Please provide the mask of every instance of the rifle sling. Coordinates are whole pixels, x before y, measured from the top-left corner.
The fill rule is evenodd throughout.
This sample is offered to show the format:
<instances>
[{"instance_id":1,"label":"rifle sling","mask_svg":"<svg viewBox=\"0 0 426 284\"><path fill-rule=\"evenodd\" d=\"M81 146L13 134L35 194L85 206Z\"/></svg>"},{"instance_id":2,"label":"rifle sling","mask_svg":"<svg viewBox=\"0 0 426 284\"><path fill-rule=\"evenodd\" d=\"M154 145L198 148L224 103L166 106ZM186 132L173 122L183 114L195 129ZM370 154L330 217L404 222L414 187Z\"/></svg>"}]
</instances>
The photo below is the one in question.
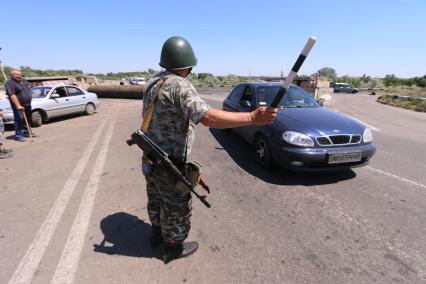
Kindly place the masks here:
<instances>
[{"instance_id":1,"label":"rifle sling","mask_svg":"<svg viewBox=\"0 0 426 284\"><path fill-rule=\"evenodd\" d=\"M155 89L153 98L144 117L143 116L143 121L140 130L145 133L146 133L147 130L149 126L149 124L151 120L154 108L154 104L157 97L159 93L159 91L162 86L168 78L168 77L165 76L158 80L157 81L158 83ZM156 83L155 81L153 84L148 87L145 95L149 95L148 94L151 89Z\"/></svg>"}]
</instances>

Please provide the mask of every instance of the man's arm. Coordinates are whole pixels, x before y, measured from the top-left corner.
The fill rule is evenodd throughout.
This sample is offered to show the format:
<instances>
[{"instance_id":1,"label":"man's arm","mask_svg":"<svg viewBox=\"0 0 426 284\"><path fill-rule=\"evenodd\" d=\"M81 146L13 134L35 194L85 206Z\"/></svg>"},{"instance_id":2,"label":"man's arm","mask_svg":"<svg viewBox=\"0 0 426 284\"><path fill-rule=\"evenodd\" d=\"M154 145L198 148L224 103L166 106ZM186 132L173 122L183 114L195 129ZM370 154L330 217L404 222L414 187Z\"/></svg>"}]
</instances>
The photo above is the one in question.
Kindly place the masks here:
<instances>
[{"instance_id":1,"label":"man's arm","mask_svg":"<svg viewBox=\"0 0 426 284\"><path fill-rule=\"evenodd\" d=\"M24 108L20 103L16 95L12 94L14 95L11 95L9 96L11 100L18 110L23 110Z\"/></svg>"},{"instance_id":2,"label":"man's arm","mask_svg":"<svg viewBox=\"0 0 426 284\"><path fill-rule=\"evenodd\" d=\"M230 112L217 109L211 108L204 114L201 120L202 124L208 127L217 128L231 128L252 125L254 124L259 125L271 124L275 118L277 114L277 109L272 108L261 107L251 112L244 112L238 113L234 112Z\"/></svg>"}]
</instances>

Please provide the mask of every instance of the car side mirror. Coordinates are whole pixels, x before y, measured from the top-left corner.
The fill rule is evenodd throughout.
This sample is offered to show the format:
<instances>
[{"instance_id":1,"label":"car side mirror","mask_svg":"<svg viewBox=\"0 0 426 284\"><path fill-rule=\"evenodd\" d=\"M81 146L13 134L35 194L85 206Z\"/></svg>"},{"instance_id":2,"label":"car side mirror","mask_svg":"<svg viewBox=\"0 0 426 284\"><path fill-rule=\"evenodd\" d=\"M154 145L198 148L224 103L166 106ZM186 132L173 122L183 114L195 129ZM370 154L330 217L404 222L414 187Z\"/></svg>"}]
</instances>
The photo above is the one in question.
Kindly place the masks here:
<instances>
[{"instance_id":1,"label":"car side mirror","mask_svg":"<svg viewBox=\"0 0 426 284\"><path fill-rule=\"evenodd\" d=\"M321 98L322 99L318 99L317 101L320 106L324 106L323 105L325 101L325 100Z\"/></svg>"},{"instance_id":2,"label":"car side mirror","mask_svg":"<svg viewBox=\"0 0 426 284\"><path fill-rule=\"evenodd\" d=\"M50 99L53 99L60 98L60 95L58 94L51 94Z\"/></svg>"},{"instance_id":3,"label":"car side mirror","mask_svg":"<svg viewBox=\"0 0 426 284\"><path fill-rule=\"evenodd\" d=\"M252 107L250 101L246 100L242 100L240 103L241 106L245 107L250 108Z\"/></svg>"}]
</instances>

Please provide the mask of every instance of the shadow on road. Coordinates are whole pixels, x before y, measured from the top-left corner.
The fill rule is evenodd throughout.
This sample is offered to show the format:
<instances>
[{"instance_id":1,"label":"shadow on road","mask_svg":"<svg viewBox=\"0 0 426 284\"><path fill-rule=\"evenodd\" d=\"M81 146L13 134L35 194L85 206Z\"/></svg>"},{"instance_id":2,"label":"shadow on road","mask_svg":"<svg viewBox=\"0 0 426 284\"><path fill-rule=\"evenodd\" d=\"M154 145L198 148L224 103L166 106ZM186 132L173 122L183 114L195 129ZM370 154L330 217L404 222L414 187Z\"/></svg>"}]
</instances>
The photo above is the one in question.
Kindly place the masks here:
<instances>
[{"instance_id":1,"label":"shadow on road","mask_svg":"<svg viewBox=\"0 0 426 284\"><path fill-rule=\"evenodd\" d=\"M75 114L71 114L58 117L55 117L43 122L41 127L43 127L43 125L47 125L52 124L59 122L75 119L87 116L86 114L82 113L77 113ZM12 124L5 124L5 132L14 132L14 125ZM5 138L7 139L14 139L15 137L14 135L10 135ZM32 130L33 129L36 129L40 127L35 127L31 125ZM97 111L92 115L95 115L99 112Z\"/></svg>"},{"instance_id":2,"label":"shadow on road","mask_svg":"<svg viewBox=\"0 0 426 284\"><path fill-rule=\"evenodd\" d=\"M260 167L256 162L251 146L233 131L226 131L218 129L210 128L210 131L213 136L223 148L217 148L217 150L225 150L233 160L244 170L254 176L268 183L280 185L300 185L311 186L336 183L340 181L352 179L352 178L356 177L356 173L351 170L330 172L294 172L275 167L273 169L267 170Z\"/></svg>"},{"instance_id":3,"label":"shadow on road","mask_svg":"<svg viewBox=\"0 0 426 284\"><path fill-rule=\"evenodd\" d=\"M119 255L137 257L154 258L161 259L162 253L161 249L155 249L150 246L149 242L151 231L151 225L146 223L135 216L124 212L119 212L105 217L100 223L100 227L104 237L100 244L94 244L94 251L114 255Z\"/></svg>"}]
</instances>

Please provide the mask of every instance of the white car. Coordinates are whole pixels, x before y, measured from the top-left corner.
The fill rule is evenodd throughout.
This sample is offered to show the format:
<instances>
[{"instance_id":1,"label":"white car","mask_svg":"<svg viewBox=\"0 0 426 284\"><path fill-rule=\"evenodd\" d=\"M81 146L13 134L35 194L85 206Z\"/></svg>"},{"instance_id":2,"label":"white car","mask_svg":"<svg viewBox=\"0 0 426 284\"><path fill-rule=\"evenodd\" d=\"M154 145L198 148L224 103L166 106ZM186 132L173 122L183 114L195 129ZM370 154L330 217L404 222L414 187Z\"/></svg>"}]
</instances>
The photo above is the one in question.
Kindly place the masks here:
<instances>
[{"instance_id":1,"label":"white car","mask_svg":"<svg viewBox=\"0 0 426 284\"><path fill-rule=\"evenodd\" d=\"M129 84L134 85L144 85L146 83L144 78L140 77L132 77L131 79L130 77Z\"/></svg>"},{"instance_id":2,"label":"white car","mask_svg":"<svg viewBox=\"0 0 426 284\"><path fill-rule=\"evenodd\" d=\"M14 123L14 119L13 112L8 99L3 99L1 100L0 101L0 112L2 112L2 117L4 124L12 124Z\"/></svg>"},{"instance_id":3,"label":"white car","mask_svg":"<svg viewBox=\"0 0 426 284\"><path fill-rule=\"evenodd\" d=\"M44 122L52 118L77 113L85 113L88 115L94 114L100 103L96 94L85 91L78 87L70 85L53 86L45 86L35 87L31 88L32 96L32 113L31 120L34 127L40 126ZM4 124L13 123L13 112L8 99L0 101L0 102L0 108L3 113Z\"/></svg>"}]
</instances>

